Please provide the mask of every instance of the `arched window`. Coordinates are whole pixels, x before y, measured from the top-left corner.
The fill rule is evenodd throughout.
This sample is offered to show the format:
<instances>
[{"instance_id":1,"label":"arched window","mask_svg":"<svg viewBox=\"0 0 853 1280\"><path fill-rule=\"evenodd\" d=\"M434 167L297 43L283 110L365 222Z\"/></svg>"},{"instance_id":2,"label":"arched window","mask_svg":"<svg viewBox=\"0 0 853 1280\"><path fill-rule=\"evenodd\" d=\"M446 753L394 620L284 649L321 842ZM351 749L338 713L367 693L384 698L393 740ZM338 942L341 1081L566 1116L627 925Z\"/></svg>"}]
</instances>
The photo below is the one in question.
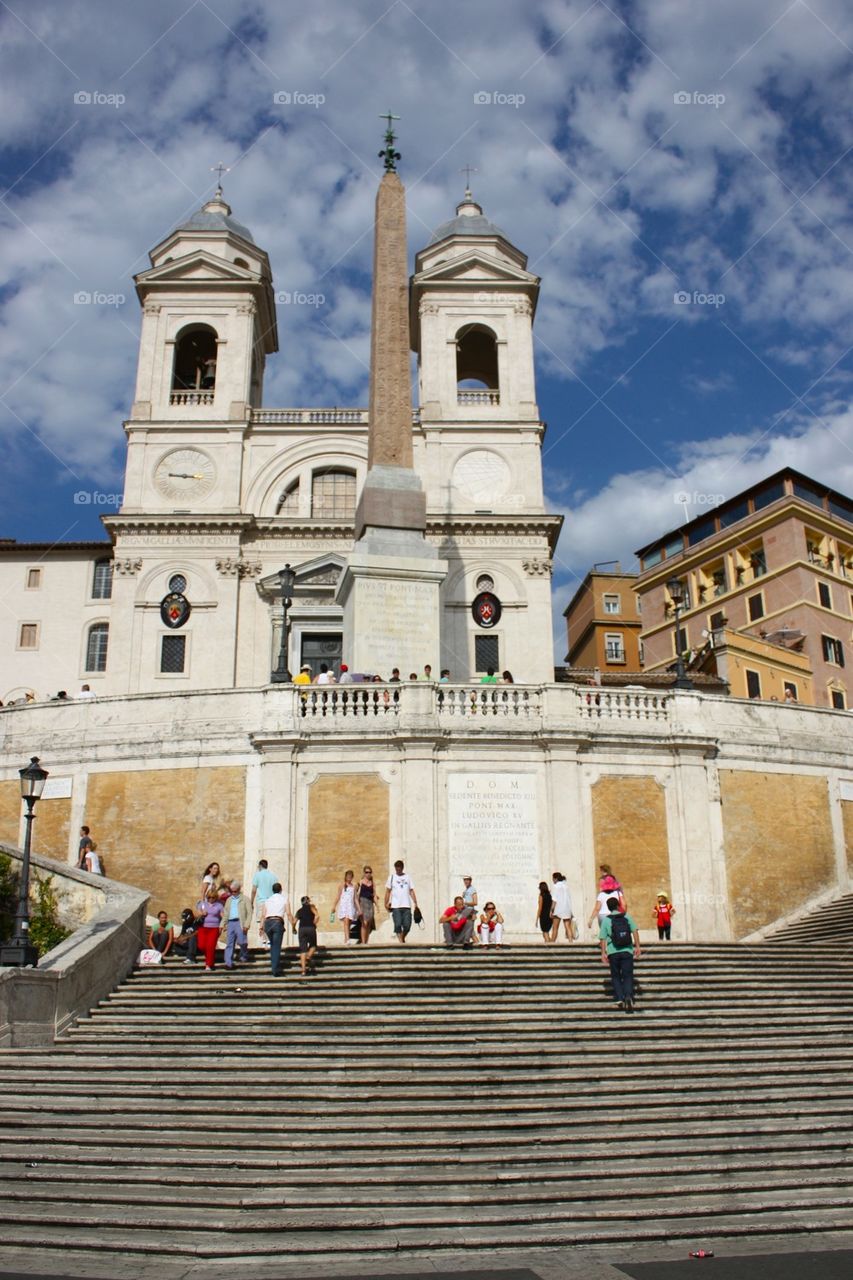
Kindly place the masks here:
<instances>
[{"instance_id":1,"label":"arched window","mask_svg":"<svg viewBox=\"0 0 853 1280\"><path fill-rule=\"evenodd\" d=\"M235 264L239 266L248 270L249 268L249 263L244 259L240 257L236 257L234 260Z\"/></svg>"},{"instance_id":2,"label":"arched window","mask_svg":"<svg viewBox=\"0 0 853 1280\"><path fill-rule=\"evenodd\" d=\"M92 672L102 672L106 670L109 627L108 623L96 623L90 627L88 631L85 669L87 673Z\"/></svg>"},{"instance_id":3,"label":"arched window","mask_svg":"<svg viewBox=\"0 0 853 1280\"><path fill-rule=\"evenodd\" d=\"M299 504L300 483L298 479L290 484L284 491L280 497L276 509L276 515L293 516L298 514Z\"/></svg>"},{"instance_id":4,"label":"arched window","mask_svg":"<svg viewBox=\"0 0 853 1280\"><path fill-rule=\"evenodd\" d=\"M183 329L176 340L172 386L173 392L212 392L215 386L217 357L217 335L214 329L207 325L195 324Z\"/></svg>"},{"instance_id":5,"label":"arched window","mask_svg":"<svg viewBox=\"0 0 853 1280\"><path fill-rule=\"evenodd\" d=\"M495 333L484 325L470 324L462 328L456 335L457 363L457 383L459 404L474 403L499 404L497 341Z\"/></svg>"},{"instance_id":6,"label":"arched window","mask_svg":"<svg viewBox=\"0 0 853 1280\"><path fill-rule=\"evenodd\" d=\"M96 561L94 565L92 588L92 599L111 599L111 594L113 571L113 563L111 559L104 558Z\"/></svg>"},{"instance_id":7,"label":"arched window","mask_svg":"<svg viewBox=\"0 0 853 1280\"><path fill-rule=\"evenodd\" d=\"M355 516L356 502L356 474L352 471L336 468L330 468L323 470L315 470L312 476L312 498L311 513L313 518L344 519L351 519Z\"/></svg>"}]
</instances>

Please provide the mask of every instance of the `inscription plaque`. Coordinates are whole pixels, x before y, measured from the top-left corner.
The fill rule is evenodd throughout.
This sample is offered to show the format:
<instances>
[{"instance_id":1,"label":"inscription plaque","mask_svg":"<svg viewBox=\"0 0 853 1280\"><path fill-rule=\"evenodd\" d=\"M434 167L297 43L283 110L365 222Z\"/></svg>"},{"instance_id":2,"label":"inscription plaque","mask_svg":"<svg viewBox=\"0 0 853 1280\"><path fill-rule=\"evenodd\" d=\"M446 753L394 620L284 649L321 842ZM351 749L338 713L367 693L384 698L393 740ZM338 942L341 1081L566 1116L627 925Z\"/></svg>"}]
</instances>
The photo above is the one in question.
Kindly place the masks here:
<instances>
[{"instance_id":1,"label":"inscription plaque","mask_svg":"<svg viewBox=\"0 0 853 1280\"><path fill-rule=\"evenodd\" d=\"M462 875L471 874L481 909L488 900L494 901L511 933L533 933L538 884L540 880L540 848L536 775L527 773L480 772L449 774L447 793L449 882L445 907L462 888Z\"/></svg>"}]
</instances>

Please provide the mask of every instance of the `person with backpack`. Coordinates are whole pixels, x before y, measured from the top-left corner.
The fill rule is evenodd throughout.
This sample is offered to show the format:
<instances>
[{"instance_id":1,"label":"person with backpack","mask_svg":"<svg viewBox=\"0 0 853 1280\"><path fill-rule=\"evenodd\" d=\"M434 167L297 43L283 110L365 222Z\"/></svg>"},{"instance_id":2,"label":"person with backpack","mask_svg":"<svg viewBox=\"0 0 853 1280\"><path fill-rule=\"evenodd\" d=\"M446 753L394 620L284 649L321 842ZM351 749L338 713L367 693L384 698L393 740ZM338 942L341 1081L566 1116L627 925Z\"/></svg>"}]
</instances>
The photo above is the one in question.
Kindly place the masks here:
<instances>
[{"instance_id":1,"label":"person with backpack","mask_svg":"<svg viewBox=\"0 0 853 1280\"><path fill-rule=\"evenodd\" d=\"M601 944L601 962L610 966L614 998L618 1008L630 1013L634 1012L634 960L640 958L641 952L638 929L633 919L622 910L619 899L614 896L609 899L607 904L610 914L601 921L599 936Z\"/></svg>"},{"instance_id":2,"label":"person with backpack","mask_svg":"<svg viewBox=\"0 0 853 1280\"><path fill-rule=\"evenodd\" d=\"M666 893L659 893L653 910L658 930L658 940L671 940L671 929L672 917L675 913L675 908L670 901Z\"/></svg>"}]
</instances>

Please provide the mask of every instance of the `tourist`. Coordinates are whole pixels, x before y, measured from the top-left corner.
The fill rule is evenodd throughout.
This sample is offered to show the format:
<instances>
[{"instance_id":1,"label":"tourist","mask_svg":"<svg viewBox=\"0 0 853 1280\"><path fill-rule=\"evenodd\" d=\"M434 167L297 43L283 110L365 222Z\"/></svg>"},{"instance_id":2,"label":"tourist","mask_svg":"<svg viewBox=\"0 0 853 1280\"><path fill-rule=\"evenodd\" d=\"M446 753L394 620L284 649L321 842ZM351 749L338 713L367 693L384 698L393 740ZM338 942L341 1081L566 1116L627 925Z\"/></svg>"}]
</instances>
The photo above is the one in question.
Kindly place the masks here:
<instances>
[{"instance_id":1,"label":"tourist","mask_svg":"<svg viewBox=\"0 0 853 1280\"><path fill-rule=\"evenodd\" d=\"M220 864L217 862L212 862L206 868L203 874L201 885L201 897L205 898L207 891L211 888L218 889L218 884L221 874Z\"/></svg>"},{"instance_id":2,"label":"tourist","mask_svg":"<svg viewBox=\"0 0 853 1280\"><path fill-rule=\"evenodd\" d=\"M88 683L82 685L77 697L77 700L94 700L96 696Z\"/></svg>"},{"instance_id":3,"label":"tourist","mask_svg":"<svg viewBox=\"0 0 853 1280\"><path fill-rule=\"evenodd\" d=\"M260 859L257 870L254 874L252 880L251 905L255 909L260 938L261 946L268 950L269 941L261 926L261 922L263 915L263 905L272 892L275 881L275 875L268 869L268 859Z\"/></svg>"},{"instance_id":4,"label":"tourist","mask_svg":"<svg viewBox=\"0 0 853 1280\"><path fill-rule=\"evenodd\" d=\"M553 927L552 910L553 899L547 882L543 881L539 885L539 894L536 915L536 923L543 935L543 939L547 944L552 941L552 931Z\"/></svg>"},{"instance_id":5,"label":"tourist","mask_svg":"<svg viewBox=\"0 0 853 1280\"><path fill-rule=\"evenodd\" d=\"M333 673L329 669L327 663L321 663L319 672L312 682L317 685L333 685L337 683Z\"/></svg>"},{"instance_id":6,"label":"tourist","mask_svg":"<svg viewBox=\"0 0 853 1280\"><path fill-rule=\"evenodd\" d=\"M504 922L504 918L497 910L493 902L487 902L479 921L479 937L482 945L493 945L497 948L501 948Z\"/></svg>"},{"instance_id":7,"label":"tourist","mask_svg":"<svg viewBox=\"0 0 853 1280\"><path fill-rule=\"evenodd\" d=\"M84 863L84 869L91 874L100 876L104 874L103 867L99 855L96 851L95 843L91 841L85 852Z\"/></svg>"},{"instance_id":8,"label":"tourist","mask_svg":"<svg viewBox=\"0 0 853 1280\"><path fill-rule=\"evenodd\" d=\"M514 678L509 670L504 670L502 674L502 682L505 684L514 684Z\"/></svg>"},{"instance_id":9,"label":"tourist","mask_svg":"<svg viewBox=\"0 0 853 1280\"><path fill-rule=\"evenodd\" d=\"M344 945L349 945L354 941L351 936L351 924L358 919L358 908L356 904L356 889L354 883L354 873L351 869L345 872L344 880L338 891L335 910L337 916L343 927Z\"/></svg>"},{"instance_id":10,"label":"tourist","mask_svg":"<svg viewBox=\"0 0 853 1280\"><path fill-rule=\"evenodd\" d=\"M195 964L197 959L198 943L198 927L196 921L196 915L190 907L183 909L181 917L180 934L174 939L173 948L176 954L184 957L184 964Z\"/></svg>"},{"instance_id":11,"label":"tourist","mask_svg":"<svg viewBox=\"0 0 853 1280\"><path fill-rule=\"evenodd\" d=\"M311 670L311 665L307 663L302 665L299 672L294 678L293 683L296 685L309 685L312 683Z\"/></svg>"},{"instance_id":12,"label":"tourist","mask_svg":"<svg viewBox=\"0 0 853 1280\"><path fill-rule=\"evenodd\" d=\"M473 945L475 908L466 907L461 894L454 899L454 903L443 911L438 922L442 925L446 947L458 946L469 947Z\"/></svg>"},{"instance_id":13,"label":"tourist","mask_svg":"<svg viewBox=\"0 0 853 1280\"><path fill-rule=\"evenodd\" d=\"M609 864L600 864L599 894L611 895L615 894L619 898L620 904L620 909L624 912L627 908L622 884L618 880ZM606 911L600 914L607 914Z\"/></svg>"},{"instance_id":14,"label":"tourist","mask_svg":"<svg viewBox=\"0 0 853 1280\"><path fill-rule=\"evenodd\" d=\"M634 960L640 958L641 953L638 929L632 918L620 909L619 899L613 895L608 904L610 914L604 919L600 927L601 963L609 964L613 986L613 997L618 1007L629 1013L634 1012L634 981L633 974Z\"/></svg>"},{"instance_id":15,"label":"tourist","mask_svg":"<svg viewBox=\"0 0 853 1280\"><path fill-rule=\"evenodd\" d=\"M786 687L784 693L784 704L796 704L798 700L795 691L790 687Z\"/></svg>"},{"instance_id":16,"label":"tourist","mask_svg":"<svg viewBox=\"0 0 853 1280\"><path fill-rule=\"evenodd\" d=\"M384 904L386 911L391 910L394 931L399 943L404 944L412 926L412 907L417 908L417 899L414 886L409 876L405 873L403 860L397 860L394 864L394 871L386 883Z\"/></svg>"},{"instance_id":17,"label":"tourist","mask_svg":"<svg viewBox=\"0 0 853 1280\"><path fill-rule=\"evenodd\" d=\"M250 899L242 892L242 884L240 880L233 880L230 886L231 893L227 901L224 920L226 929L224 959L225 967L229 969L233 968L233 959L236 946L240 947L240 962L244 964L249 963L248 932L252 919L252 908Z\"/></svg>"},{"instance_id":18,"label":"tourist","mask_svg":"<svg viewBox=\"0 0 853 1280\"><path fill-rule=\"evenodd\" d=\"M410 682L413 681L417 681L418 677L416 672L411 672L408 678Z\"/></svg>"},{"instance_id":19,"label":"tourist","mask_svg":"<svg viewBox=\"0 0 853 1280\"><path fill-rule=\"evenodd\" d=\"M346 663L341 663L339 670L338 684L342 685L353 683L353 676Z\"/></svg>"},{"instance_id":20,"label":"tourist","mask_svg":"<svg viewBox=\"0 0 853 1280\"><path fill-rule=\"evenodd\" d=\"M147 944L148 947L159 952L165 958L170 953L174 940L173 926L168 922L168 915L164 910L157 914L158 923L156 928L149 929Z\"/></svg>"},{"instance_id":21,"label":"tourist","mask_svg":"<svg viewBox=\"0 0 853 1280\"><path fill-rule=\"evenodd\" d=\"M371 933L376 927L375 919L376 903L376 887L371 867L366 865L363 869L363 875L357 889L357 904L362 944L367 944Z\"/></svg>"},{"instance_id":22,"label":"tourist","mask_svg":"<svg viewBox=\"0 0 853 1280\"><path fill-rule=\"evenodd\" d=\"M427 681L432 681L432 669L430 664L426 664L424 667L424 672L423 679Z\"/></svg>"},{"instance_id":23,"label":"tourist","mask_svg":"<svg viewBox=\"0 0 853 1280\"><path fill-rule=\"evenodd\" d=\"M672 916L677 912L665 892L661 892L657 896L653 913L656 919L659 940L671 940L671 930Z\"/></svg>"},{"instance_id":24,"label":"tourist","mask_svg":"<svg viewBox=\"0 0 853 1280\"><path fill-rule=\"evenodd\" d=\"M466 907L478 907L478 897L477 892L472 883L472 878L469 874L463 877L463 885L464 885L462 897Z\"/></svg>"},{"instance_id":25,"label":"tourist","mask_svg":"<svg viewBox=\"0 0 853 1280\"><path fill-rule=\"evenodd\" d=\"M591 927L596 919L599 929L602 922L609 916L610 912L608 902L615 894L611 891L599 891L587 922L587 927ZM624 911L624 903L619 894L616 895Z\"/></svg>"},{"instance_id":26,"label":"tourist","mask_svg":"<svg viewBox=\"0 0 853 1280\"><path fill-rule=\"evenodd\" d=\"M564 876L559 872L554 872L552 876L553 885L552 894L552 941L556 942L559 935L560 922L562 921L568 942L574 941L575 934L572 905L568 885Z\"/></svg>"},{"instance_id":27,"label":"tourist","mask_svg":"<svg viewBox=\"0 0 853 1280\"><path fill-rule=\"evenodd\" d=\"M398 667L393 667L389 683L400 683L400 673Z\"/></svg>"},{"instance_id":28,"label":"tourist","mask_svg":"<svg viewBox=\"0 0 853 1280\"><path fill-rule=\"evenodd\" d=\"M298 924L298 942L301 972L302 979L315 972L314 959L317 949L317 929L319 922L319 913L316 907L311 902L309 896L305 895L301 899L301 904L296 913L296 920Z\"/></svg>"},{"instance_id":29,"label":"tourist","mask_svg":"<svg viewBox=\"0 0 853 1280\"><path fill-rule=\"evenodd\" d=\"M481 678L480 683L482 685L496 685L498 681L493 667L488 667L485 675Z\"/></svg>"},{"instance_id":30,"label":"tourist","mask_svg":"<svg viewBox=\"0 0 853 1280\"><path fill-rule=\"evenodd\" d=\"M450 669L445 668L441 670L439 683L444 684L450 683Z\"/></svg>"},{"instance_id":31,"label":"tourist","mask_svg":"<svg viewBox=\"0 0 853 1280\"><path fill-rule=\"evenodd\" d=\"M96 849L97 846L90 833L90 828L87 824L80 827L80 837L78 845L78 858L77 865L78 869L86 870L86 855L89 849Z\"/></svg>"},{"instance_id":32,"label":"tourist","mask_svg":"<svg viewBox=\"0 0 853 1280\"><path fill-rule=\"evenodd\" d=\"M270 963L273 976L278 976L280 959L284 934L285 916L289 921L291 926L295 927L295 921L289 905L287 895L283 893L281 883L277 881L272 886L272 894L265 900L262 925L270 944Z\"/></svg>"},{"instance_id":33,"label":"tourist","mask_svg":"<svg viewBox=\"0 0 853 1280\"><path fill-rule=\"evenodd\" d=\"M205 971L212 972L215 964L215 955L225 909L215 887L211 885L196 907L202 917L202 923L198 930L198 944L204 956L205 962Z\"/></svg>"}]
</instances>

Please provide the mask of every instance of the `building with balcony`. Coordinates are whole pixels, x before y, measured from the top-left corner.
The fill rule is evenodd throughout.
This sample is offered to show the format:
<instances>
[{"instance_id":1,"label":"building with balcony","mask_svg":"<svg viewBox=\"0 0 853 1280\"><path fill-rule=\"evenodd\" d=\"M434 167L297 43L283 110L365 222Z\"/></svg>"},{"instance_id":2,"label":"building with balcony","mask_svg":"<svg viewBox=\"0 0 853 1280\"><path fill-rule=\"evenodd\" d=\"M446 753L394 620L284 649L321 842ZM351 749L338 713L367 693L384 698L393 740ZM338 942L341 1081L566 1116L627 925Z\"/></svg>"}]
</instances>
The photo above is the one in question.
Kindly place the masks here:
<instances>
[{"instance_id":1,"label":"building with balcony","mask_svg":"<svg viewBox=\"0 0 853 1280\"><path fill-rule=\"evenodd\" d=\"M636 586L642 609L642 640L646 670L655 671L671 667L679 650L688 662L722 675L736 696L782 700L787 696L822 707L844 710L849 706L851 642L853 638L853 500L792 469L785 469L637 551L641 567ZM674 578L680 583L683 597L676 631L676 613L667 583Z\"/></svg>"},{"instance_id":2,"label":"building with balcony","mask_svg":"<svg viewBox=\"0 0 853 1280\"><path fill-rule=\"evenodd\" d=\"M643 666L639 637L642 625L639 609L639 598L635 591L636 574L625 572L618 568L611 570L593 569L587 574L564 611L567 629L568 652L565 660L569 667L598 669L603 672L636 672Z\"/></svg>"}]
</instances>

